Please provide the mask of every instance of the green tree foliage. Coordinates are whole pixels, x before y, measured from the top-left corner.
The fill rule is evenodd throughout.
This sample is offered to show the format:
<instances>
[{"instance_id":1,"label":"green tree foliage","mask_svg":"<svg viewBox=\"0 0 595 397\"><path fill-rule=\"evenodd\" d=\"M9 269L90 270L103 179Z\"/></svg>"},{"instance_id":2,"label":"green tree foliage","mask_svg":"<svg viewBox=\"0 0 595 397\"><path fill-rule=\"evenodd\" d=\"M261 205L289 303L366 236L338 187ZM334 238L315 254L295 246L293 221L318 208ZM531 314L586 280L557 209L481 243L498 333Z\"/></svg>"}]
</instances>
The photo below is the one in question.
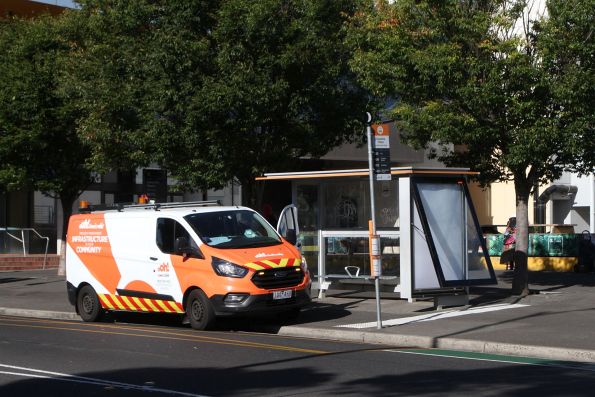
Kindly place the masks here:
<instances>
[{"instance_id":1,"label":"green tree foliage","mask_svg":"<svg viewBox=\"0 0 595 397\"><path fill-rule=\"evenodd\" d=\"M355 83L347 64L350 55L343 43L345 19L354 11L353 1L311 0L302 1L268 0L261 1L233 0L153 1L83 0L78 23L89 26L90 31L81 42L81 59L73 63L73 73L78 73L85 82L78 91L89 117L84 122L84 136L95 148L94 161L101 167L141 164L153 161L163 166L184 185L193 188L218 188L234 178L240 179L249 194L254 177L268 170L280 170L304 156L319 156L361 131L362 125L354 121L364 112L367 101L365 94Z\"/></svg>"},{"instance_id":2,"label":"green tree foliage","mask_svg":"<svg viewBox=\"0 0 595 397\"><path fill-rule=\"evenodd\" d=\"M579 141L586 155L595 153L595 23L595 3L591 1L575 0L548 0L549 17L546 23L538 23L536 29L539 34L539 47L542 52L544 67L552 77L552 93L557 103L562 108L559 115L565 128L582 137Z\"/></svg>"},{"instance_id":3,"label":"green tree foliage","mask_svg":"<svg viewBox=\"0 0 595 397\"><path fill-rule=\"evenodd\" d=\"M355 12L354 2L349 0L266 0L255 2L248 0L230 0L223 3L218 15L219 21L213 35L217 45L216 76L209 88L212 110L216 115L215 119L222 121L222 137L217 141L218 155L245 187L249 186L254 176L266 171L287 169L303 156L320 157L331 148L354 138L355 134L362 131L362 124L356 121L362 119L368 100L364 92L355 82L347 63L351 55L344 43L343 26L347 17Z\"/></svg>"},{"instance_id":4,"label":"green tree foliage","mask_svg":"<svg viewBox=\"0 0 595 397\"><path fill-rule=\"evenodd\" d=\"M587 25L593 18L593 4L588 1L573 1L574 7L562 1L548 2L553 19L544 19L536 26L526 10L537 5L527 1L500 0L484 1L424 1L400 0L390 4L384 1L363 1L361 11L351 22L349 42L354 50L353 66L363 84L379 96L397 98L397 103L392 112L408 141L419 148L434 142L445 144L433 155L448 165L469 167L480 172L480 181L484 184L497 181L513 181L515 185L518 229L515 278L512 291L522 295L528 293L527 261L528 233L528 201L533 185L555 180L565 171L592 172L595 156L593 149L593 99L592 36ZM567 47L572 54L563 55L557 47ZM590 40L590 50L577 47ZM569 30L565 35L557 35L557 29ZM580 102L589 96L590 107ZM458 150L451 150L449 144L457 145ZM589 58L583 64L580 55ZM577 80L584 78L588 87Z\"/></svg>"},{"instance_id":5,"label":"green tree foliage","mask_svg":"<svg viewBox=\"0 0 595 397\"><path fill-rule=\"evenodd\" d=\"M67 220L74 202L79 195L91 182L89 169L86 162L90 152L76 134L77 119L81 116L74 101L63 93L62 84L64 61L70 51L62 38L62 29L57 20L47 17L34 20L7 20L0 22L0 75L3 79L0 83L0 184L5 190L28 189L39 190L48 195L59 198Z\"/></svg>"},{"instance_id":6,"label":"green tree foliage","mask_svg":"<svg viewBox=\"0 0 595 397\"><path fill-rule=\"evenodd\" d=\"M213 24L211 10L217 10L216 1L157 1L81 0L81 9L71 16L70 24L79 27L72 30L79 33L72 40L77 56L71 58L69 71L77 77L77 85L71 87L71 94L77 97L87 116L82 120L80 132L83 139L93 147L92 163L100 170L131 169L154 162L169 167L171 158L177 157L182 167L206 169L207 165L198 154L208 151L208 140L198 140L198 134L207 124L201 108L203 80L211 74L213 56L210 41ZM202 179L197 181L199 186L214 184L219 174L205 172Z\"/></svg>"}]
</instances>

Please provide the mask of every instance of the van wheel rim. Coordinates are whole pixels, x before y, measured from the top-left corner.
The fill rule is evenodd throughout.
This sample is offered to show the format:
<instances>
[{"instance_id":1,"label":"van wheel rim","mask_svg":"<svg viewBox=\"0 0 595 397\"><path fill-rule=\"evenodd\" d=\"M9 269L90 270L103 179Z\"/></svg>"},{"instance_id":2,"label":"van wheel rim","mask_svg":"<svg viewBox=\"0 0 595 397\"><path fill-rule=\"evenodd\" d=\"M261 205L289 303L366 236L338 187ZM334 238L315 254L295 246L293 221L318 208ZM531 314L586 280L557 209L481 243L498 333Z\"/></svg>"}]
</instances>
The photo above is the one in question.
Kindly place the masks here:
<instances>
[{"instance_id":1,"label":"van wheel rim","mask_svg":"<svg viewBox=\"0 0 595 397\"><path fill-rule=\"evenodd\" d=\"M191 312L192 316L194 320L199 321L202 319L204 310L201 304L201 303L196 300L192 303Z\"/></svg>"},{"instance_id":2,"label":"van wheel rim","mask_svg":"<svg viewBox=\"0 0 595 397\"><path fill-rule=\"evenodd\" d=\"M86 313L90 313L93 311L94 307L93 301L89 295L85 295L82 300L83 305L83 309Z\"/></svg>"}]
</instances>

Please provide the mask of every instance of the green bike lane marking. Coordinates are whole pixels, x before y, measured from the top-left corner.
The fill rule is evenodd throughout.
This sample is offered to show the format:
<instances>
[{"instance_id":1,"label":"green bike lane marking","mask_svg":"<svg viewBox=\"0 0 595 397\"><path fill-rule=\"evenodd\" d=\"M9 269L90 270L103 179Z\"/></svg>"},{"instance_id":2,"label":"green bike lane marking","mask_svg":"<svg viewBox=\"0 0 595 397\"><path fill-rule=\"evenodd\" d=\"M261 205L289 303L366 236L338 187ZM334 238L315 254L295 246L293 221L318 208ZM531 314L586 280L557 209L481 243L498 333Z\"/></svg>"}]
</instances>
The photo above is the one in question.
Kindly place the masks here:
<instances>
[{"instance_id":1,"label":"green bike lane marking","mask_svg":"<svg viewBox=\"0 0 595 397\"><path fill-rule=\"evenodd\" d=\"M544 366L560 368L574 369L584 371L595 372L595 363L552 360L519 356L511 356L494 354L438 349L386 349L383 351L405 354L409 354L440 357L480 361L504 363L525 365Z\"/></svg>"}]
</instances>

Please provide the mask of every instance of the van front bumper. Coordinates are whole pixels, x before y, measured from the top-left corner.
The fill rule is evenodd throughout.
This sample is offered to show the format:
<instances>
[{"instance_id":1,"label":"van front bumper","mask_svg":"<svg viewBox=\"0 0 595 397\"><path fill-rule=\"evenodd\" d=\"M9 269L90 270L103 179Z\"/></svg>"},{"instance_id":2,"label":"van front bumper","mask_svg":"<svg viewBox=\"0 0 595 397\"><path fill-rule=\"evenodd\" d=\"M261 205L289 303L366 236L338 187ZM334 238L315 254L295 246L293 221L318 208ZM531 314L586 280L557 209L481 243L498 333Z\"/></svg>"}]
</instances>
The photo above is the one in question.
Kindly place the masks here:
<instances>
[{"instance_id":1,"label":"van front bumper","mask_svg":"<svg viewBox=\"0 0 595 397\"><path fill-rule=\"evenodd\" d=\"M217 316L228 316L244 314L260 314L284 312L292 309L304 307L311 302L310 291L310 287L299 290L295 290L291 298L274 300L273 293L266 294L250 295L240 303L230 303L225 301L226 295L213 295L210 299Z\"/></svg>"}]
</instances>

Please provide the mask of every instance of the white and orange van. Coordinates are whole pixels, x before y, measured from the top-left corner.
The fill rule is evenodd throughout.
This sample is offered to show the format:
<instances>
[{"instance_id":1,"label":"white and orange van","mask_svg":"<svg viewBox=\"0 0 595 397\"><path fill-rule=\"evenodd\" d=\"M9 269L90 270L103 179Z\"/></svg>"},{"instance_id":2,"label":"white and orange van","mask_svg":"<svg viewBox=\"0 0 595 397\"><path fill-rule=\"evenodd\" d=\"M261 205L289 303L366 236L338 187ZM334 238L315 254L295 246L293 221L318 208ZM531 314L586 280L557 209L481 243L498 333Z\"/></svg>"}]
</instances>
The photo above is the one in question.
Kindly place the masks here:
<instances>
[{"instance_id":1,"label":"white and orange van","mask_svg":"<svg viewBox=\"0 0 595 397\"><path fill-rule=\"evenodd\" d=\"M197 329L207 329L214 324L216 317L244 313L285 312L295 314L310 301L311 280L304 260L294 244L297 233L296 208L291 206L286 207L280 217L278 229L282 231L283 237L255 211L245 207L224 207L212 202L162 204L124 206L115 210L89 211L71 216L68 227L66 261L67 287L70 302L84 321L96 321L107 311L157 312L186 314L191 326Z\"/></svg>"}]
</instances>

